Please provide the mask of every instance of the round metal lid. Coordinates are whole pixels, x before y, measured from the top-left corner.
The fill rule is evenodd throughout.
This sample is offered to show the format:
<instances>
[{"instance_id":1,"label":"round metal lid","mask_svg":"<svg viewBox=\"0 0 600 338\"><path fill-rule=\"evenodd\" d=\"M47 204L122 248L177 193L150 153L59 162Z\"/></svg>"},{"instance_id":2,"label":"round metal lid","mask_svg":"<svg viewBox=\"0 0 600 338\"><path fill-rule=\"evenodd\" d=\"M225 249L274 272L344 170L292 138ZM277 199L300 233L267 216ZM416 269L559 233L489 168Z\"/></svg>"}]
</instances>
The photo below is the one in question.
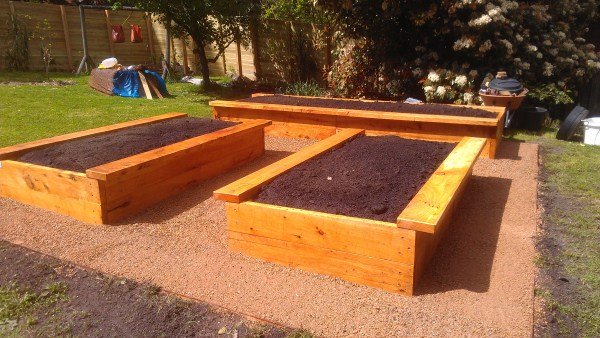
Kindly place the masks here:
<instances>
[{"instance_id":1,"label":"round metal lid","mask_svg":"<svg viewBox=\"0 0 600 338\"><path fill-rule=\"evenodd\" d=\"M494 89L500 91L508 91L511 93L517 93L523 91L523 85L517 80L513 78L495 78L490 81L488 86L490 89Z\"/></svg>"}]
</instances>

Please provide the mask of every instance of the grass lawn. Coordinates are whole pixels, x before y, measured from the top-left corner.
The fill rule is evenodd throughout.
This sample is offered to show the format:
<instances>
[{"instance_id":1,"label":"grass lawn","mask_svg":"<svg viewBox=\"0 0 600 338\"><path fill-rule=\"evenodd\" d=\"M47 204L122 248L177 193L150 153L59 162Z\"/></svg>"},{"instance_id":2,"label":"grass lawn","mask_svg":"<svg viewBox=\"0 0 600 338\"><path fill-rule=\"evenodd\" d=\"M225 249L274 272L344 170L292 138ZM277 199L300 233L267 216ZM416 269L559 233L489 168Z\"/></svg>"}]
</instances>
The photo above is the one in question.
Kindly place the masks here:
<instances>
[{"instance_id":1,"label":"grass lawn","mask_svg":"<svg viewBox=\"0 0 600 338\"><path fill-rule=\"evenodd\" d=\"M198 87L188 83L177 83L167 84L169 91L174 97L161 100L152 100L106 96L87 86L88 76L77 76L67 73L51 73L51 80L65 80L74 81L75 85L55 86L2 84L2 82L30 81L34 82L43 81L45 76L35 72L17 73L0 71L0 147L96 127L175 111L186 113L191 116L208 117L212 113L207 102L218 97L235 95L225 89L206 93ZM217 82L224 80L216 77Z\"/></svg>"},{"instance_id":2,"label":"grass lawn","mask_svg":"<svg viewBox=\"0 0 600 338\"><path fill-rule=\"evenodd\" d=\"M514 140L540 143L541 154L540 202L543 210L541 233L535 242L539 255L536 262L541 271L537 284L536 295L543 298L546 306L549 324L538 329L539 336L553 336L558 335L596 337L600 337L600 146L587 146L580 143L560 141L555 139L556 129L550 129L541 135L537 135L519 132L507 137Z\"/></svg>"}]
</instances>

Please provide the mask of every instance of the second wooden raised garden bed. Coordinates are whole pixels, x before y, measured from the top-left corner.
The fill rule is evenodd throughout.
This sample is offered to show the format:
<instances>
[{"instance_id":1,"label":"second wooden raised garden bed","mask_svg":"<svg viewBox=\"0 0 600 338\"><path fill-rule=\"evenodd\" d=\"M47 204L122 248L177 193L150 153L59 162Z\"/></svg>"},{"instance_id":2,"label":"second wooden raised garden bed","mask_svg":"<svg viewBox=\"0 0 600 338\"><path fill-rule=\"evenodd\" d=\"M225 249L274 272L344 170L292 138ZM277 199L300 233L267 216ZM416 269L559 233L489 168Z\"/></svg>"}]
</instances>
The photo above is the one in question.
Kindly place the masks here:
<instances>
[{"instance_id":1,"label":"second wooden raised garden bed","mask_svg":"<svg viewBox=\"0 0 600 338\"><path fill-rule=\"evenodd\" d=\"M111 223L133 214L181 191L193 184L218 175L262 155L264 151L264 128L271 122L260 120L240 123L173 143L93 167L81 172L25 162L19 159L33 152L51 149L59 145L68 145L72 142L89 140L103 135L112 137L119 132L127 132L139 127L157 126L161 123L178 122L188 115L179 113L172 113L59 136L0 149L0 196L9 198L67 215L89 223L104 224ZM104 150L110 154L114 149Z\"/></svg>"},{"instance_id":2,"label":"second wooden raised garden bed","mask_svg":"<svg viewBox=\"0 0 600 338\"><path fill-rule=\"evenodd\" d=\"M485 139L467 137L462 139L442 162L425 181L393 222L376 220L264 203L256 201L277 179L289 175L295 169L332 152L364 134L364 130L346 129L336 134L214 192L214 196L226 202L227 226L230 249L262 259L311 271L340 277L349 281L372 286L395 292L411 295L418 280L450 222L453 212L471 174L473 165L484 147ZM295 189L289 188L286 193L293 194ZM295 173L306 171L305 167Z\"/></svg>"},{"instance_id":3,"label":"second wooden raised garden bed","mask_svg":"<svg viewBox=\"0 0 600 338\"><path fill-rule=\"evenodd\" d=\"M395 134L408 138L425 139L438 141L457 142L464 137L486 138L486 146L482 153L484 157L494 158L503 133L505 108L500 107L478 106L433 105L427 104L413 105L387 101L380 101L322 98L283 95L263 94L259 93L248 99L236 101L210 101L214 117L223 120L254 119L266 119L274 122L265 130L269 135L321 139L331 136L340 128L351 128L364 129L368 135ZM469 114L474 109L479 113ZM346 108L338 108L341 104ZM419 109L425 107L431 109ZM291 99L296 97L297 101ZM312 99L315 103L311 104Z\"/></svg>"}]
</instances>

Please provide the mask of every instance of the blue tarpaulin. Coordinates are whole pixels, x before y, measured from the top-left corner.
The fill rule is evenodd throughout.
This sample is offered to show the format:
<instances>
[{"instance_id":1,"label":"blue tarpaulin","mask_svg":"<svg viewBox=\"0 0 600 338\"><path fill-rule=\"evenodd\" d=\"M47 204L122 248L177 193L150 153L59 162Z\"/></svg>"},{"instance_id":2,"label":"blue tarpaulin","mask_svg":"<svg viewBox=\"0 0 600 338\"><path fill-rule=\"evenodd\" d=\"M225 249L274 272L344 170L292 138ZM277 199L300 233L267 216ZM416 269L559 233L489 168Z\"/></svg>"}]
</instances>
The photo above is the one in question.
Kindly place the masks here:
<instances>
[{"instance_id":1,"label":"blue tarpaulin","mask_svg":"<svg viewBox=\"0 0 600 338\"><path fill-rule=\"evenodd\" d=\"M113 80L113 94L124 97L129 97L140 98L140 90L139 92L140 82L139 75L137 70L120 70L115 73ZM168 93L165 82L159 74L153 71L147 70L143 70L144 74L154 77L157 82L159 91L164 95L168 95Z\"/></svg>"}]
</instances>

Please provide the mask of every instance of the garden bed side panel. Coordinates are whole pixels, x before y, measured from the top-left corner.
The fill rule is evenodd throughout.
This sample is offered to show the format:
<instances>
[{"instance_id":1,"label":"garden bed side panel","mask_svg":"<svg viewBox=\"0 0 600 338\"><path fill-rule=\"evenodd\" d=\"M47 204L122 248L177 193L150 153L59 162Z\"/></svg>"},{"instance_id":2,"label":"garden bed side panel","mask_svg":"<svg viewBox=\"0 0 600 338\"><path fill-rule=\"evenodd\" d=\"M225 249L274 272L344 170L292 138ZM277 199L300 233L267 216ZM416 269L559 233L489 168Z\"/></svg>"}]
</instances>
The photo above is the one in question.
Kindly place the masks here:
<instances>
[{"instance_id":1,"label":"garden bed side panel","mask_svg":"<svg viewBox=\"0 0 600 338\"><path fill-rule=\"evenodd\" d=\"M483 154L487 158L495 158L504 127L504 109L496 107L477 107L499 114L495 119L454 116L430 115L352 110L311 107L302 107L231 101L212 101L213 113L214 118L225 120L255 119L259 118L273 120L273 125L267 129L268 135L305 138L323 139L335 134L336 129L347 128L354 128L365 129L367 134L373 135L392 134L398 135L403 137L436 141L457 142L464 137L479 137L488 139Z\"/></svg>"},{"instance_id":2,"label":"garden bed side panel","mask_svg":"<svg viewBox=\"0 0 600 338\"><path fill-rule=\"evenodd\" d=\"M415 231L397 228L395 224L271 205L253 202L234 203L226 202L229 249L254 257L276 263L337 277L360 284L372 286L391 291L410 295L413 291L413 268Z\"/></svg>"},{"instance_id":3,"label":"garden bed side panel","mask_svg":"<svg viewBox=\"0 0 600 338\"><path fill-rule=\"evenodd\" d=\"M87 178L84 174L10 160L1 161L0 176L0 196L5 197L42 208L64 214L88 223L100 224L103 220L102 213L103 183L93 179Z\"/></svg>"},{"instance_id":4,"label":"garden bed side panel","mask_svg":"<svg viewBox=\"0 0 600 338\"><path fill-rule=\"evenodd\" d=\"M223 173L263 155L265 150L264 128L271 123L267 121L253 121L224 129L208 134L200 136L90 169L86 171L87 176L105 182L106 198L104 208L105 222L112 223L131 215L180 192L195 184Z\"/></svg>"},{"instance_id":5,"label":"garden bed side panel","mask_svg":"<svg viewBox=\"0 0 600 338\"><path fill-rule=\"evenodd\" d=\"M303 112L284 111L275 109L263 108L233 107L217 106L213 106L213 118L228 121L241 121L249 119L265 119L273 121L272 125L265 129L268 135L278 137L283 137L304 138L321 140L333 135L336 133L337 122L337 116L333 115L322 115Z\"/></svg>"},{"instance_id":6,"label":"garden bed side panel","mask_svg":"<svg viewBox=\"0 0 600 338\"><path fill-rule=\"evenodd\" d=\"M484 146L486 140L479 138L464 138L437 169L400 214L397 221L399 227L416 231L415 244L415 260L414 283L416 284L432 257L436 248L450 225L452 217L472 174L472 169Z\"/></svg>"}]
</instances>

